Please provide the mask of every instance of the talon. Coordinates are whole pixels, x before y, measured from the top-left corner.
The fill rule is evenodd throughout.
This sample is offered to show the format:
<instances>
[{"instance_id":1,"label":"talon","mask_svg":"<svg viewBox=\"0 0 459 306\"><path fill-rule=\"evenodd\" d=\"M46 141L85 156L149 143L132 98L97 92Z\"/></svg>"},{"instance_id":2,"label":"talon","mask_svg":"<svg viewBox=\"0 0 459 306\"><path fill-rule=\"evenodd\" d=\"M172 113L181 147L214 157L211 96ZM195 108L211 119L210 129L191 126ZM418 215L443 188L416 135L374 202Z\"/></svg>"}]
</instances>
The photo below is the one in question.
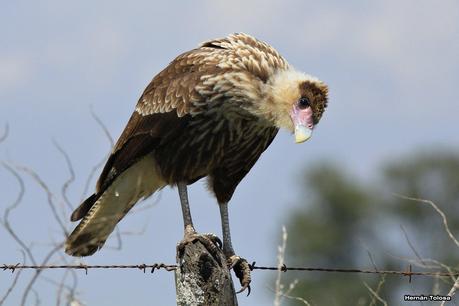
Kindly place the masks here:
<instances>
[{"instance_id":1,"label":"talon","mask_svg":"<svg viewBox=\"0 0 459 306\"><path fill-rule=\"evenodd\" d=\"M249 284L245 284L240 290L235 293L238 294L246 290L247 289L248 291L246 296L249 296L251 292L251 288Z\"/></svg>"},{"instance_id":2,"label":"talon","mask_svg":"<svg viewBox=\"0 0 459 306\"><path fill-rule=\"evenodd\" d=\"M235 255L232 255L228 260L228 265L231 270L231 268L235 271L236 276L239 280L242 287L241 288L237 293L240 293L246 290L248 291L247 296L249 296L251 292L251 288L250 285L251 281L250 266L247 261L245 259Z\"/></svg>"},{"instance_id":3,"label":"talon","mask_svg":"<svg viewBox=\"0 0 459 306\"><path fill-rule=\"evenodd\" d=\"M222 247L222 243L219 237L213 234L207 233L209 234L199 234L195 232L193 233L186 233L182 241L179 242L177 246L177 258L181 258L185 249L186 244L193 243L197 241L201 242L204 246L215 259L221 264L221 260L219 255L219 251L218 249Z\"/></svg>"},{"instance_id":4,"label":"talon","mask_svg":"<svg viewBox=\"0 0 459 306\"><path fill-rule=\"evenodd\" d=\"M205 234L201 234L198 236L203 236L210 240L211 241L215 244L221 249L223 245L223 244L220 238L216 235L212 233L203 233Z\"/></svg>"}]
</instances>

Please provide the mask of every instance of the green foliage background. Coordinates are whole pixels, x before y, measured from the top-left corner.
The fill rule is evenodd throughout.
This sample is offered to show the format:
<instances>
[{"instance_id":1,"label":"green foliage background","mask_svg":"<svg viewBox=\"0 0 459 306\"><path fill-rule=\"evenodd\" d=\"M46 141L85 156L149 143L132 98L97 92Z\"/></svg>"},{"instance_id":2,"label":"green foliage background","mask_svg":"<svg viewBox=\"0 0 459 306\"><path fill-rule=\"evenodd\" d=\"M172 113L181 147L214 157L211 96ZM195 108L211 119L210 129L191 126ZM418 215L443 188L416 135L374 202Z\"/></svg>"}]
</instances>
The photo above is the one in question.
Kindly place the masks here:
<instances>
[{"instance_id":1,"label":"green foliage background","mask_svg":"<svg viewBox=\"0 0 459 306\"><path fill-rule=\"evenodd\" d=\"M415 153L386 162L374 180L360 180L349 170L336 163L324 161L307 170L301 184L302 194L298 200L298 208L289 215L287 224L288 238L286 263L290 265L351 268L406 269L411 262L414 270L444 270L439 263L458 269L459 250L446 233L441 218L429 204L403 199L399 195L431 200L445 212L453 235L459 231L459 153L445 150L427 151L420 150ZM404 305L403 294L446 294L452 286L452 280L448 278L436 279L415 276L410 284L406 278L394 276L381 277L365 275L310 272L309 273L285 273L285 284L297 278L299 283L292 295L303 297L313 305L382 305L363 284L368 284L390 305ZM291 300L291 305L303 305L299 302Z\"/></svg>"}]
</instances>

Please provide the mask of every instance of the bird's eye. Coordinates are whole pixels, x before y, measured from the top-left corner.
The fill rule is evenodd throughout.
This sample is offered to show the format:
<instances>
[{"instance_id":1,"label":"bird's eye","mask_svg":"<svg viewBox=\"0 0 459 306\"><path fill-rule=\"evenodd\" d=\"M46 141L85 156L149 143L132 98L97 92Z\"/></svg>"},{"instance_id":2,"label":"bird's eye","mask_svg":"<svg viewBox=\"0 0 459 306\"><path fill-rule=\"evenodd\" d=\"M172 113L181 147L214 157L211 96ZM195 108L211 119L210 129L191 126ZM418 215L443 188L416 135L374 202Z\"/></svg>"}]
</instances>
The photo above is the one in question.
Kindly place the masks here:
<instances>
[{"instance_id":1,"label":"bird's eye","mask_svg":"<svg viewBox=\"0 0 459 306\"><path fill-rule=\"evenodd\" d=\"M301 97L298 102L298 107L301 109L305 109L310 106L309 100L307 98L303 97Z\"/></svg>"}]
</instances>

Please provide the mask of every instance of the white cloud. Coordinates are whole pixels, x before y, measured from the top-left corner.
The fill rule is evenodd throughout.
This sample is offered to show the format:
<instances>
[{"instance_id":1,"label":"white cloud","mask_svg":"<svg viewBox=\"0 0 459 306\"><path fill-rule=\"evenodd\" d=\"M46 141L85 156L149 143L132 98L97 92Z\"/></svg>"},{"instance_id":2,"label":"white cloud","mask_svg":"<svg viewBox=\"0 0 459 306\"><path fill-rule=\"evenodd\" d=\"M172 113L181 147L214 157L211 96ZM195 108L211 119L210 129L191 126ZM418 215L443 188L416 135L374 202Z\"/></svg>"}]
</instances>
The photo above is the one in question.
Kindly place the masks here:
<instances>
[{"instance_id":1,"label":"white cloud","mask_svg":"<svg viewBox=\"0 0 459 306\"><path fill-rule=\"evenodd\" d=\"M9 56L0 56L0 91L5 92L10 91L16 89L21 86L31 77L33 69L32 64L27 58L19 55L13 55Z\"/></svg>"}]
</instances>

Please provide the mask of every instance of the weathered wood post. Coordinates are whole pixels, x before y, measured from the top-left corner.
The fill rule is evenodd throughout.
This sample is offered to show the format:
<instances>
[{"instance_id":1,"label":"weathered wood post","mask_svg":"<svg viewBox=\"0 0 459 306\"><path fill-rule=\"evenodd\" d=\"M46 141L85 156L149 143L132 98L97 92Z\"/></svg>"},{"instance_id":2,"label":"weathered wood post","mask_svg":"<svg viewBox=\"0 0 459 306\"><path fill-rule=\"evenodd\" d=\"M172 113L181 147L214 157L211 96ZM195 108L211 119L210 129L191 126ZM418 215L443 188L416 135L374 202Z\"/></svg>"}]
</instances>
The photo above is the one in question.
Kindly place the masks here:
<instances>
[{"instance_id":1,"label":"weathered wood post","mask_svg":"<svg viewBox=\"0 0 459 306\"><path fill-rule=\"evenodd\" d=\"M186 244L183 252L177 255L177 268L175 272L176 294L177 306L223 305L231 306L237 305L236 295L233 284L230 271L227 266L224 254L218 247L217 258L211 255L201 242L195 241L196 242Z\"/></svg>"}]
</instances>

